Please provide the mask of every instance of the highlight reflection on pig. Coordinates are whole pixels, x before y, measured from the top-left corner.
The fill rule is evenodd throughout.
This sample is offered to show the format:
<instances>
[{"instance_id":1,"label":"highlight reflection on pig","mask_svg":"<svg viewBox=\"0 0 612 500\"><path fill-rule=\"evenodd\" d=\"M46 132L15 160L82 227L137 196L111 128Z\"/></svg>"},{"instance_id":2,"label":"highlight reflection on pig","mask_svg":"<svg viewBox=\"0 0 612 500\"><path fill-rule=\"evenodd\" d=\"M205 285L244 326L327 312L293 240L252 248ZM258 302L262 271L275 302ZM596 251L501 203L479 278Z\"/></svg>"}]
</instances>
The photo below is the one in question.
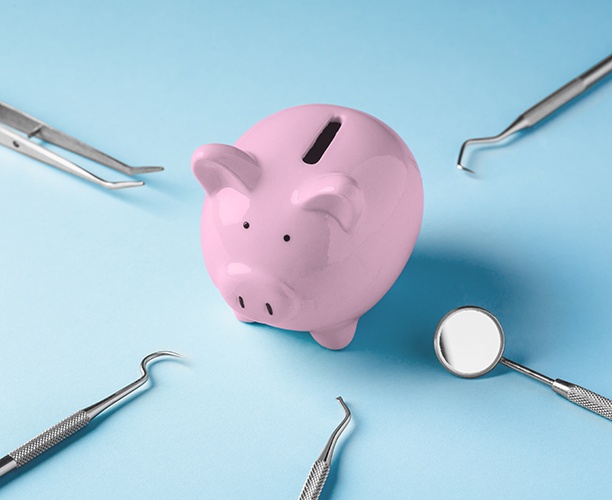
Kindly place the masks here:
<instances>
[{"instance_id":1,"label":"highlight reflection on pig","mask_svg":"<svg viewBox=\"0 0 612 500\"><path fill-rule=\"evenodd\" d=\"M399 276L411 253L419 233L423 207L423 193L420 173L410 150L394 131L374 117L352 109L328 105L307 105L288 109L267 117L244 134L234 145L210 144L197 148L192 159L193 172L206 191L201 227L201 239L206 267L213 281L240 321L258 322L285 329L308 331L319 344L331 349L340 349L348 345L353 338L359 318L379 301Z\"/></svg>"}]
</instances>

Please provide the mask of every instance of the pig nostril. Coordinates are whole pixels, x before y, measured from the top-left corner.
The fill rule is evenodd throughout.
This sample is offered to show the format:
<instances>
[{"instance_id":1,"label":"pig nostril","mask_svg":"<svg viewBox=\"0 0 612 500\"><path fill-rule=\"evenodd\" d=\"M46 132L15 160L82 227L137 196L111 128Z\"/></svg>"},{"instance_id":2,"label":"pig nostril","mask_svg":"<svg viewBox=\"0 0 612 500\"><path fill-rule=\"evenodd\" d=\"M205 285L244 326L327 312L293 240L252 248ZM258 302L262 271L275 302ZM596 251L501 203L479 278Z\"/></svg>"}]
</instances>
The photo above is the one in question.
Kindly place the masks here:
<instances>
[{"instance_id":1,"label":"pig nostril","mask_svg":"<svg viewBox=\"0 0 612 500\"><path fill-rule=\"evenodd\" d=\"M269 314L272 315L273 315L273 310L270 304L268 303L266 303L266 307Z\"/></svg>"},{"instance_id":2,"label":"pig nostril","mask_svg":"<svg viewBox=\"0 0 612 500\"><path fill-rule=\"evenodd\" d=\"M245 306L243 298L240 295L238 298L240 305L244 310Z\"/></svg>"}]
</instances>

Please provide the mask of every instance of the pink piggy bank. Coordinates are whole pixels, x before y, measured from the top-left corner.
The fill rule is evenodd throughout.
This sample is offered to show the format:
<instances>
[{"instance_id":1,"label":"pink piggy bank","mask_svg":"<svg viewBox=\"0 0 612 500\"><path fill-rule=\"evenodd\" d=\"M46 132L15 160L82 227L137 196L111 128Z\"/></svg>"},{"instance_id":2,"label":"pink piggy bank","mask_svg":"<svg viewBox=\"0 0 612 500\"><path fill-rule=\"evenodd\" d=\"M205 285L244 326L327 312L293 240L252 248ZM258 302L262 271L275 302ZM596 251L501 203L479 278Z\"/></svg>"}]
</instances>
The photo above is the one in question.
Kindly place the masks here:
<instances>
[{"instance_id":1,"label":"pink piggy bank","mask_svg":"<svg viewBox=\"0 0 612 500\"><path fill-rule=\"evenodd\" d=\"M305 105L284 110L266 118L247 131L234 145L210 144L197 148L192 159L193 172L206 191L201 226L201 239L206 267L213 281L240 322L258 322L285 329L308 331L319 344L330 349L340 349L351 343L360 317L381 299L401 273L415 244L422 220L423 192L419 169L408 147L394 131L376 118L353 109L328 105Z\"/></svg>"}]
</instances>

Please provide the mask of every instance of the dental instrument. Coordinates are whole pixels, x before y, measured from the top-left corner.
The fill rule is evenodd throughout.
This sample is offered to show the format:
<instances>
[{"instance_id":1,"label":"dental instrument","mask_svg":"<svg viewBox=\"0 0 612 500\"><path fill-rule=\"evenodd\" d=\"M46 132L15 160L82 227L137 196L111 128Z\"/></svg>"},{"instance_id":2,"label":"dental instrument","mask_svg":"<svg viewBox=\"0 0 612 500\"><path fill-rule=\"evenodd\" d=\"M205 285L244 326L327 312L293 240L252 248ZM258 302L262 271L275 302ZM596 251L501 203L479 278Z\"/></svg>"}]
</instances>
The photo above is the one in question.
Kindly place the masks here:
<instances>
[{"instance_id":1,"label":"dental instrument","mask_svg":"<svg viewBox=\"0 0 612 500\"><path fill-rule=\"evenodd\" d=\"M108 181L99 177L61 156L29 139L35 137L130 176L161 171L165 169L160 166L134 167L129 166L110 156L74 138L19 110L5 103L0 102L0 144L8 148L82 178L105 188L113 190L145 185L143 181L122 181L116 182ZM26 137L13 131L8 127L24 133Z\"/></svg>"},{"instance_id":2,"label":"dental instrument","mask_svg":"<svg viewBox=\"0 0 612 500\"><path fill-rule=\"evenodd\" d=\"M514 122L498 135L489 137L469 139L462 144L457 161L457 168L473 174L476 173L462 164L462 160L466 147L470 144L485 144L498 142L519 131L532 127L561 107L585 91L612 71L612 54L551 94L519 116Z\"/></svg>"},{"instance_id":3,"label":"dental instrument","mask_svg":"<svg viewBox=\"0 0 612 500\"><path fill-rule=\"evenodd\" d=\"M312 466L299 497L299 500L318 500L327 479L330 470L333 453L338 439L348 424L351 419L351 414L350 410L341 397L337 397L337 399L345 411L345 416L341 422L333 432L319 457Z\"/></svg>"},{"instance_id":4,"label":"dental instrument","mask_svg":"<svg viewBox=\"0 0 612 500\"><path fill-rule=\"evenodd\" d=\"M443 317L435 332L434 339L434 350L442 365L450 372L460 377L467 378L479 377L488 373L500 363L551 387L553 391L572 402L606 418L612 420L612 401L578 385L559 379L553 379L503 357L505 342L504 332L498 320L488 311L479 307L465 306L451 311Z\"/></svg>"},{"instance_id":5,"label":"dental instrument","mask_svg":"<svg viewBox=\"0 0 612 500\"><path fill-rule=\"evenodd\" d=\"M114 404L127 396L146 383L149 379L147 364L158 357L169 356L182 358L181 354L171 351L158 351L150 354L141 361L140 368L142 374L140 378L109 396L90 406L78 411L45 431L0 459L0 477L24 465L34 458L56 445L88 424L97 416Z\"/></svg>"}]
</instances>

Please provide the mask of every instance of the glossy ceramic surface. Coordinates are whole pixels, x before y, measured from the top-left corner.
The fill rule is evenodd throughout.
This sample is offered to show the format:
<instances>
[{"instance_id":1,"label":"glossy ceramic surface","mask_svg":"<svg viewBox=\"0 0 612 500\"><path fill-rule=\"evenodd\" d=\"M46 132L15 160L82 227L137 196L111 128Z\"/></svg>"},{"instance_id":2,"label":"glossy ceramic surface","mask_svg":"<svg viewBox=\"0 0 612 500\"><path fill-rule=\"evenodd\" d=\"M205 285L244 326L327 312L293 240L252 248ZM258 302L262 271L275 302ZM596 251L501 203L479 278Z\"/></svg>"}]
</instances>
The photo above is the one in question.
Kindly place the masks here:
<instances>
[{"instance_id":1,"label":"glossy ceramic surface","mask_svg":"<svg viewBox=\"0 0 612 500\"><path fill-rule=\"evenodd\" d=\"M286 329L309 331L318 343L333 350L343 348L352 340L359 318L384 296L404 268L416 241L422 220L423 192L420 173L410 150L395 132L374 117L352 109L327 105L306 105L281 111L259 122L233 145L207 144L196 150L192 160L193 172L206 190L201 229L203 253L210 276L240 321L263 323Z\"/></svg>"}]
</instances>

